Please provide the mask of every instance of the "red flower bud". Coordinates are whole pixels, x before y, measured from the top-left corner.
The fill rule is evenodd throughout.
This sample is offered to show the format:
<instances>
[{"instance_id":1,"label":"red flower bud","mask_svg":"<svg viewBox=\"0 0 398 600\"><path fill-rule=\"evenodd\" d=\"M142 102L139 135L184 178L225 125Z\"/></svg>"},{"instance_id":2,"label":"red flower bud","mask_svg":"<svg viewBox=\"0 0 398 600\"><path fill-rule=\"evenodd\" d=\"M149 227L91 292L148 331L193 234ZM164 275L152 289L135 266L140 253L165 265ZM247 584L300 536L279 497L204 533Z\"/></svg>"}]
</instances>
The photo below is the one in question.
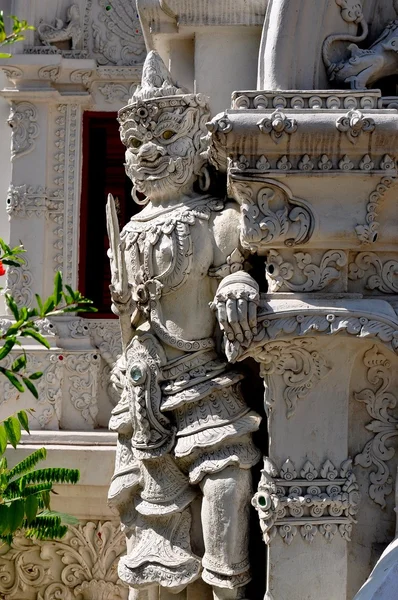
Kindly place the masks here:
<instances>
[{"instance_id":1,"label":"red flower bud","mask_svg":"<svg viewBox=\"0 0 398 600\"><path fill-rule=\"evenodd\" d=\"M2 276L6 274L6 270L5 269L2 261L0 259L0 276Z\"/></svg>"}]
</instances>

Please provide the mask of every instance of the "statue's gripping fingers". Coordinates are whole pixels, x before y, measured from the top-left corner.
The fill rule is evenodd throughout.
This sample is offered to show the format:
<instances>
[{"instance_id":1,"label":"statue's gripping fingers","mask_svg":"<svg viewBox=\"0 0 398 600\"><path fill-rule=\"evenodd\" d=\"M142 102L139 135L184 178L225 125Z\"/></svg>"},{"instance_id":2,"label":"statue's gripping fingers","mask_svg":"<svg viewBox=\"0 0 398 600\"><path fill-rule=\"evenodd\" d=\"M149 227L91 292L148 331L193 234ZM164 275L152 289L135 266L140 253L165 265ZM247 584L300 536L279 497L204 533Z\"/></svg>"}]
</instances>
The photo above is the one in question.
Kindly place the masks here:
<instances>
[{"instance_id":1,"label":"statue's gripping fingers","mask_svg":"<svg viewBox=\"0 0 398 600\"><path fill-rule=\"evenodd\" d=\"M218 287L212 307L217 312L217 316L220 326L226 337L226 355L230 361L235 360L239 352L241 346L247 346L252 340L257 333L257 309L259 302L259 288L257 283L251 276L244 272L240 272L229 275L222 280Z\"/></svg>"}]
</instances>

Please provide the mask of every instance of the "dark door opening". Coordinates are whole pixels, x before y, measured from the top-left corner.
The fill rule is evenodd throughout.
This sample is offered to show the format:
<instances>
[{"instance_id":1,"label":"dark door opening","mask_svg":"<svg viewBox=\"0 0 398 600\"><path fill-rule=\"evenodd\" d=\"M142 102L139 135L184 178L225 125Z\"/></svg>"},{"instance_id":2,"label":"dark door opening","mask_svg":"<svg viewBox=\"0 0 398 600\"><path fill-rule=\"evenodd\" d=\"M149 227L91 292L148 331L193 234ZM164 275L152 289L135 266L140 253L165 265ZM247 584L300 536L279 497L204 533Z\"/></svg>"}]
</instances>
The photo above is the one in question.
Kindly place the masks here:
<instances>
[{"instance_id":1,"label":"dark door opening","mask_svg":"<svg viewBox=\"0 0 398 600\"><path fill-rule=\"evenodd\" d=\"M105 207L108 193L112 193L116 200L120 229L140 209L131 198L132 185L124 171L124 147L120 140L116 113L102 112L85 112L83 119L83 164L80 224L79 275L79 290L87 297L91 299L98 310L93 316L99 318L107 318L112 317L109 287L110 281L110 270L107 250L109 246L106 226Z\"/></svg>"}]
</instances>

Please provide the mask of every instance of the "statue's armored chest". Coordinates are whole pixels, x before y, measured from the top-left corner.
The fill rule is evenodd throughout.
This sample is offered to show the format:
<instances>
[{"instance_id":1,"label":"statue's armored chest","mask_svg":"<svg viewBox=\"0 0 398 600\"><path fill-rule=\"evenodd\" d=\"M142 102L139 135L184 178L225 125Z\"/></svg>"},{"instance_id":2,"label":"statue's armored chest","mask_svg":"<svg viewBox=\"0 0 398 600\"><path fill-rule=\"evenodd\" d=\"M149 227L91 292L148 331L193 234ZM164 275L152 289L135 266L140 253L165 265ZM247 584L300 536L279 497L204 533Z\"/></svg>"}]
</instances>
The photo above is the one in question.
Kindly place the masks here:
<instances>
[{"instance_id":1,"label":"statue's armored chest","mask_svg":"<svg viewBox=\"0 0 398 600\"><path fill-rule=\"evenodd\" d=\"M211 249L207 242L209 237L208 224L212 210L222 210L223 202L207 199L193 207L185 206L179 207L169 212L165 211L151 218L143 218L137 217L128 224L122 233L122 239L125 243L128 266L133 284L139 285L149 281L155 280L162 285L162 296L181 287L190 274L197 276L204 275L210 265L212 257Z\"/></svg>"}]
</instances>

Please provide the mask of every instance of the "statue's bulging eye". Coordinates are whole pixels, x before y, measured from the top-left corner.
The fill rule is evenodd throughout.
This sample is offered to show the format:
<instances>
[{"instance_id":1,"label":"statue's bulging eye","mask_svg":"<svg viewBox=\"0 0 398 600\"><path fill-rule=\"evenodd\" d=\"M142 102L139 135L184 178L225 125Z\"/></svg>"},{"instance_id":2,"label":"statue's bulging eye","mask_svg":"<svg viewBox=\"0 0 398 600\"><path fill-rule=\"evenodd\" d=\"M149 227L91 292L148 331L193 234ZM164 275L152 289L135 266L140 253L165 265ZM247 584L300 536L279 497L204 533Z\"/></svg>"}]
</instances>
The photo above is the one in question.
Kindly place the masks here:
<instances>
[{"instance_id":1,"label":"statue's bulging eye","mask_svg":"<svg viewBox=\"0 0 398 600\"><path fill-rule=\"evenodd\" d=\"M171 130L167 130L163 132L162 137L164 140L168 140L172 138L175 134L175 132Z\"/></svg>"},{"instance_id":2,"label":"statue's bulging eye","mask_svg":"<svg viewBox=\"0 0 398 600\"><path fill-rule=\"evenodd\" d=\"M142 141L137 138L131 138L129 142L129 146L137 149L138 148L142 145Z\"/></svg>"}]
</instances>

